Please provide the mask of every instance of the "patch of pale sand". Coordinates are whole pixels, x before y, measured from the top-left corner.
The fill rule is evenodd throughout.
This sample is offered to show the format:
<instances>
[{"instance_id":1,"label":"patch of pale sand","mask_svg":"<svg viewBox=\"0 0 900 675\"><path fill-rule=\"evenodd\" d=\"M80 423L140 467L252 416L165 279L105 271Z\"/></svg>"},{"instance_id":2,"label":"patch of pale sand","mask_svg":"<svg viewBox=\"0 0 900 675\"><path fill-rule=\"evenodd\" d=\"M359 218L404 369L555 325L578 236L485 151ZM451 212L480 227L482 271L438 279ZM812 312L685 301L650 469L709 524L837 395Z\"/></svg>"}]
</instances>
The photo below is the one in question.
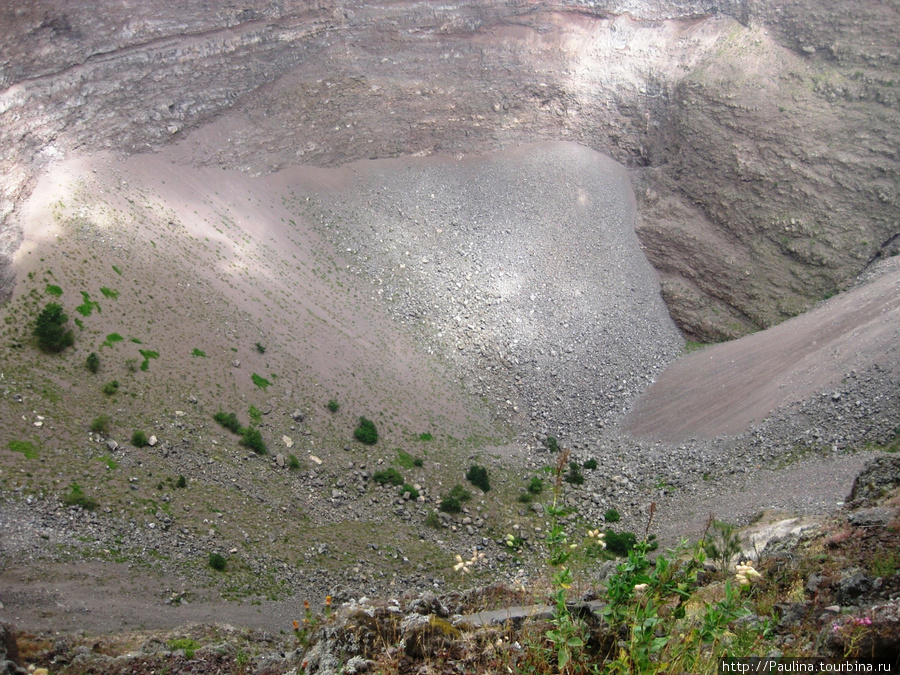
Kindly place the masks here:
<instances>
[{"instance_id":1,"label":"patch of pale sand","mask_svg":"<svg viewBox=\"0 0 900 675\"><path fill-rule=\"evenodd\" d=\"M72 267L72 279L63 297L71 316L72 300L85 290L104 310L84 319L83 347L120 360L140 357L138 349L158 350L160 359L152 360L142 385L166 388L165 407L177 407L175 401L191 392L222 396L213 406L281 399L327 421L335 418L323 409L329 398L339 399L348 427L359 414L373 417L388 437L428 430L465 436L476 433L492 435L493 429L481 404L465 396L438 361L426 355L390 320L367 282L348 272L348 265L302 216L303 193L285 194L286 185L253 178L236 171L190 168L169 163L163 156L137 156L123 162L107 155L58 164L42 181L36 193L43 203L65 203L65 219L92 223L79 234L70 231L64 242L47 248L43 267ZM293 185L312 190L338 187L340 172L314 170ZM28 237L37 237L47 230L45 213L35 206L23 223ZM255 372L275 383L266 393L255 388L249 375ZM80 269L72 261L94 249L100 259ZM111 332L121 333L127 340L108 348L100 345ZM105 285L121 292L117 300L103 298L99 289ZM195 347L207 353L207 359L191 356ZM268 346L264 355L257 352L255 342ZM69 256L66 247L79 246L83 247ZM230 366L233 359L241 360L241 368ZM134 336L142 345L127 342Z\"/></svg>"},{"instance_id":2,"label":"patch of pale sand","mask_svg":"<svg viewBox=\"0 0 900 675\"><path fill-rule=\"evenodd\" d=\"M708 438L739 433L755 421L762 421L777 408L806 400L817 391L835 385L851 370L862 371L875 365L894 368L900 363L900 265L893 265L892 270L867 283L832 298L807 313L771 328L734 341L709 347L689 355L670 365L644 394L624 421L624 429L636 436L675 442L689 438Z\"/></svg>"}]
</instances>

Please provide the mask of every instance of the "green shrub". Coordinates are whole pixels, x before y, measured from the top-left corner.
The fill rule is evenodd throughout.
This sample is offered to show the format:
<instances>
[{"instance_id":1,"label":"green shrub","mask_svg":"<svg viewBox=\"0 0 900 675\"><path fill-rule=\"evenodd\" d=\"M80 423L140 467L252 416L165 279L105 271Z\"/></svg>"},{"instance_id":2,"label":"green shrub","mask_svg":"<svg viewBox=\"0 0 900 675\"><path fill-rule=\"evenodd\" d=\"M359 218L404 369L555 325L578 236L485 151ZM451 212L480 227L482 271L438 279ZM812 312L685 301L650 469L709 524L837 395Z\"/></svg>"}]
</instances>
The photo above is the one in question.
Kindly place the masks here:
<instances>
[{"instance_id":1,"label":"green shrub","mask_svg":"<svg viewBox=\"0 0 900 675\"><path fill-rule=\"evenodd\" d=\"M559 451L558 444L558 440L554 437L548 436L546 440L546 445L549 451L555 453Z\"/></svg>"},{"instance_id":2,"label":"green shrub","mask_svg":"<svg viewBox=\"0 0 900 675\"><path fill-rule=\"evenodd\" d=\"M147 371L149 368L149 363L150 359L155 359L159 357L159 353L155 351L151 350L139 350L139 352L144 358L140 366L140 371Z\"/></svg>"},{"instance_id":3,"label":"green shrub","mask_svg":"<svg viewBox=\"0 0 900 675\"><path fill-rule=\"evenodd\" d=\"M720 569L726 569L732 559L741 552L740 538L735 525L722 521L714 520L708 530L703 541L704 548L706 555L718 565Z\"/></svg>"},{"instance_id":4,"label":"green shrub","mask_svg":"<svg viewBox=\"0 0 900 675\"><path fill-rule=\"evenodd\" d=\"M67 506L79 506L84 509L90 511L96 509L98 505L97 501L85 495L82 489L76 482L71 483L69 494L63 497L63 503Z\"/></svg>"},{"instance_id":5,"label":"green shrub","mask_svg":"<svg viewBox=\"0 0 900 675\"><path fill-rule=\"evenodd\" d=\"M242 429L241 434L242 438L240 444L251 449L258 454L263 455L267 454L267 448L260 431L255 427L251 427L253 426Z\"/></svg>"},{"instance_id":6,"label":"green shrub","mask_svg":"<svg viewBox=\"0 0 900 675\"><path fill-rule=\"evenodd\" d=\"M175 485L177 489L178 488L182 489L187 487L187 483L186 479L184 475L179 475Z\"/></svg>"},{"instance_id":7,"label":"green shrub","mask_svg":"<svg viewBox=\"0 0 900 675\"><path fill-rule=\"evenodd\" d=\"M468 470L466 474L466 479L472 484L486 492L490 490L490 486L487 469L485 467L477 465L472 465Z\"/></svg>"},{"instance_id":8,"label":"green shrub","mask_svg":"<svg viewBox=\"0 0 900 675\"><path fill-rule=\"evenodd\" d=\"M258 342L255 342L255 347L258 353L263 354L264 354L266 350L265 346Z\"/></svg>"},{"instance_id":9,"label":"green shrub","mask_svg":"<svg viewBox=\"0 0 900 675\"><path fill-rule=\"evenodd\" d=\"M375 472L373 480L380 485L390 484L396 486L402 485L404 482L402 475L395 468L391 467L387 469Z\"/></svg>"},{"instance_id":10,"label":"green shrub","mask_svg":"<svg viewBox=\"0 0 900 675\"><path fill-rule=\"evenodd\" d=\"M56 303L48 303L35 321L34 334L37 338L40 349L46 352L57 353L74 344L74 335L71 330L67 330L66 325L68 318L60 304Z\"/></svg>"},{"instance_id":11,"label":"green shrub","mask_svg":"<svg viewBox=\"0 0 900 675\"><path fill-rule=\"evenodd\" d=\"M426 432L419 434L418 439L418 440L427 442L433 440L433 438L432 434L428 432Z\"/></svg>"},{"instance_id":12,"label":"green shrub","mask_svg":"<svg viewBox=\"0 0 900 675\"><path fill-rule=\"evenodd\" d=\"M57 285L47 284L45 290L47 294L59 297L64 293L61 287Z\"/></svg>"},{"instance_id":13,"label":"green shrub","mask_svg":"<svg viewBox=\"0 0 900 675\"><path fill-rule=\"evenodd\" d=\"M406 493L409 493L410 499L414 500L419 498L419 491L417 490L411 485L407 483L405 483L400 487L399 492L401 496Z\"/></svg>"},{"instance_id":14,"label":"green shrub","mask_svg":"<svg viewBox=\"0 0 900 675\"><path fill-rule=\"evenodd\" d=\"M596 459L591 458L584 462L583 467L589 470L594 470L598 468L598 463Z\"/></svg>"},{"instance_id":15,"label":"green shrub","mask_svg":"<svg viewBox=\"0 0 900 675\"><path fill-rule=\"evenodd\" d=\"M521 503L527 504L532 502L534 498L533 494L529 492L523 492L518 495L517 500Z\"/></svg>"},{"instance_id":16,"label":"green shrub","mask_svg":"<svg viewBox=\"0 0 900 675\"><path fill-rule=\"evenodd\" d=\"M104 433L108 432L110 424L110 419L106 414L101 414L93 419L90 426L90 431L97 433Z\"/></svg>"},{"instance_id":17,"label":"green shrub","mask_svg":"<svg viewBox=\"0 0 900 675\"><path fill-rule=\"evenodd\" d=\"M436 511L432 510L428 514L425 519L425 524L430 527L437 529L441 526L441 522L439 517Z\"/></svg>"},{"instance_id":18,"label":"green shrub","mask_svg":"<svg viewBox=\"0 0 900 675\"><path fill-rule=\"evenodd\" d=\"M531 479L527 487L528 492L532 494L540 494L543 490L544 485L542 479L537 476L531 477Z\"/></svg>"},{"instance_id":19,"label":"green shrub","mask_svg":"<svg viewBox=\"0 0 900 675\"><path fill-rule=\"evenodd\" d=\"M620 515L618 511L614 508L610 508L605 512L604 517L605 521L611 523L618 522L620 519Z\"/></svg>"},{"instance_id":20,"label":"green shrub","mask_svg":"<svg viewBox=\"0 0 900 675\"><path fill-rule=\"evenodd\" d=\"M214 420L222 426L235 434L241 434L241 426L236 414L220 411L213 416Z\"/></svg>"},{"instance_id":21,"label":"green shrub","mask_svg":"<svg viewBox=\"0 0 900 675\"><path fill-rule=\"evenodd\" d=\"M99 370L100 364L99 355L95 352L91 352L88 356L86 360L86 367L91 373L96 374Z\"/></svg>"},{"instance_id":22,"label":"green shrub","mask_svg":"<svg viewBox=\"0 0 900 675\"><path fill-rule=\"evenodd\" d=\"M226 559L221 555L217 553L210 553L209 556L208 563L211 568L217 571L221 572L225 570L227 565Z\"/></svg>"},{"instance_id":23,"label":"green shrub","mask_svg":"<svg viewBox=\"0 0 900 675\"><path fill-rule=\"evenodd\" d=\"M459 513L462 509L459 499L452 496L444 497L438 506L440 510L447 513Z\"/></svg>"},{"instance_id":24,"label":"green shrub","mask_svg":"<svg viewBox=\"0 0 900 675\"><path fill-rule=\"evenodd\" d=\"M288 458L288 468L291 470L299 470L301 467L300 461L298 459L294 454L290 454Z\"/></svg>"},{"instance_id":25,"label":"green shrub","mask_svg":"<svg viewBox=\"0 0 900 675\"><path fill-rule=\"evenodd\" d=\"M102 388L102 392L106 395L110 396L116 394L120 386L117 380L105 383Z\"/></svg>"},{"instance_id":26,"label":"green shrub","mask_svg":"<svg viewBox=\"0 0 900 675\"><path fill-rule=\"evenodd\" d=\"M207 357L207 356L204 351L199 349L200 348L194 348L192 351L192 356L197 357Z\"/></svg>"},{"instance_id":27,"label":"green shrub","mask_svg":"<svg viewBox=\"0 0 900 675\"><path fill-rule=\"evenodd\" d=\"M617 533L608 528L604 537L604 541L606 545L606 549L612 553L622 556L626 556L634 548L637 543L636 536L630 532Z\"/></svg>"},{"instance_id":28,"label":"green shrub","mask_svg":"<svg viewBox=\"0 0 900 675\"><path fill-rule=\"evenodd\" d=\"M106 287L101 287L101 292L106 298L111 299L118 299L120 292L116 290Z\"/></svg>"},{"instance_id":29,"label":"green shrub","mask_svg":"<svg viewBox=\"0 0 900 675\"><path fill-rule=\"evenodd\" d=\"M336 399L330 399L326 405L327 408L330 412L335 413L340 409L340 405Z\"/></svg>"},{"instance_id":30,"label":"green shrub","mask_svg":"<svg viewBox=\"0 0 900 675\"><path fill-rule=\"evenodd\" d=\"M462 486L458 484L451 489L450 494L451 497L461 502L469 501L472 497L471 493Z\"/></svg>"},{"instance_id":31,"label":"green shrub","mask_svg":"<svg viewBox=\"0 0 900 675\"><path fill-rule=\"evenodd\" d=\"M354 438L362 443L369 445L374 445L378 440L378 433L374 423L365 417L360 417L358 424L354 432Z\"/></svg>"},{"instance_id":32,"label":"green shrub","mask_svg":"<svg viewBox=\"0 0 900 675\"><path fill-rule=\"evenodd\" d=\"M148 437L143 431L139 430L135 430L132 435L131 439L131 443L134 447L141 448L145 447L148 443Z\"/></svg>"},{"instance_id":33,"label":"green shrub","mask_svg":"<svg viewBox=\"0 0 900 675\"><path fill-rule=\"evenodd\" d=\"M424 462L422 458L413 458L413 466L416 467L420 468L424 466Z\"/></svg>"},{"instance_id":34,"label":"green shrub","mask_svg":"<svg viewBox=\"0 0 900 675\"><path fill-rule=\"evenodd\" d=\"M570 462L568 471L564 477L564 480L569 483L575 485L580 485L584 483L584 477L580 470L580 468L576 462Z\"/></svg>"}]
</instances>

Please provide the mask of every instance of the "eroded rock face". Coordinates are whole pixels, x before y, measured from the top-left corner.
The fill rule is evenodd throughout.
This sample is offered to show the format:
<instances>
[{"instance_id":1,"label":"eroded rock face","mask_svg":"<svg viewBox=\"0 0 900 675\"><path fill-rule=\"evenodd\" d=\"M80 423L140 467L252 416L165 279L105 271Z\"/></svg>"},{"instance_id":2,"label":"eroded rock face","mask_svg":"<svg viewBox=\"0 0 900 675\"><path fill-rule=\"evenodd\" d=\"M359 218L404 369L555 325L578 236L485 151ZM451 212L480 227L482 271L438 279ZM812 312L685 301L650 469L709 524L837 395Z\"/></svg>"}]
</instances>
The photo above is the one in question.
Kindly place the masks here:
<instances>
[{"instance_id":1,"label":"eroded rock face","mask_svg":"<svg viewBox=\"0 0 900 675\"><path fill-rule=\"evenodd\" d=\"M573 140L611 155L631 168L640 199L639 235L651 261L662 273L664 296L677 323L690 334L705 339L733 336L781 321L840 288L876 258L898 248L898 98L897 9L874 3L848 13L842 3L805 0L753 3L706 0L660 3L633 0L524 6L511 2L429 5L250 1L233 6L147 1L138 8L45 0L0 10L0 155L0 253L8 257L18 246L21 232L12 213L38 170L59 157L103 148L132 154L179 142L186 160L264 173L295 164L331 166L358 159L421 153L470 154L537 140ZM0 277L0 295L10 292L9 275Z\"/></svg>"}]
</instances>

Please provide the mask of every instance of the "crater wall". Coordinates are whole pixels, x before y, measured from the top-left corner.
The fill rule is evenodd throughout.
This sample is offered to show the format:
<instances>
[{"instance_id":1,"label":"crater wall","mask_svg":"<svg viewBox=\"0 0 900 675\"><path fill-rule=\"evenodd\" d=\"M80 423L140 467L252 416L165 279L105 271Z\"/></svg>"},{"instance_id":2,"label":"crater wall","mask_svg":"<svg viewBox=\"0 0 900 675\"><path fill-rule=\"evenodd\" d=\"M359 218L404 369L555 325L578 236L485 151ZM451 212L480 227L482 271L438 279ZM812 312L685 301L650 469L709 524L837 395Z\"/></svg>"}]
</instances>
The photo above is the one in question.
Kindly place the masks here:
<instances>
[{"instance_id":1,"label":"crater wall","mask_svg":"<svg viewBox=\"0 0 900 675\"><path fill-rule=\"evenodd\" d=\"M15 211L38 172L63 156L104 149L130 154L176 145L185 161L263 174L297 164L332 166L360 159L435 153L472 154L540 140L572 140L615 157L629 168L638 193L638 233L647 255L662 276L664 295L673 317L688 334L705 340L732 337L781 321L842 288L879 256L895 253L900 228L898 220L898 10L892 3L865 3L851 11L837 1L719 2L402 3L248 2L237 4L144 2L140 7L45 0L0 10L0 175L0 251L8 260L21 239ZM9 293L11 276L5 272L0 292Z\"/></svg>"}]
</instances>

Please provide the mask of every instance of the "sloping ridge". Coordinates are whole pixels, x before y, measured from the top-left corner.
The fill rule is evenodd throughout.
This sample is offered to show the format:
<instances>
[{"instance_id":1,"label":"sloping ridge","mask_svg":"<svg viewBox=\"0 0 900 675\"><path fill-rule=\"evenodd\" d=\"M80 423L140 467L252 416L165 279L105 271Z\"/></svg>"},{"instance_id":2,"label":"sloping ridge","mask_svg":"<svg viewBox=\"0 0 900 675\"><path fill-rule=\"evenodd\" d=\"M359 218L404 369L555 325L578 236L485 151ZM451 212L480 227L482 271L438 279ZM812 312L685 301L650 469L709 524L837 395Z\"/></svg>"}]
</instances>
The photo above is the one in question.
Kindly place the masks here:
<instances>
[{"instance_id":1,"label":"sloping ridge","mask_svg":"<svg viewBox=\"0 0 900 675\"><path fill-rule=\"evenodd\" d=\"M874 280L823 303L813 310L767 330L696 352L672 364L644 394L623 422L627 431L636 436L676 442L690 438L708 438L739 433L755 421L761 421L778 408L806 400L816 392L837 383L852 370L862 371L874 367L894 369L900 360L898 349L900 326L900 264L891 261L889 270Z\"/></svg>"}]
</instances>

